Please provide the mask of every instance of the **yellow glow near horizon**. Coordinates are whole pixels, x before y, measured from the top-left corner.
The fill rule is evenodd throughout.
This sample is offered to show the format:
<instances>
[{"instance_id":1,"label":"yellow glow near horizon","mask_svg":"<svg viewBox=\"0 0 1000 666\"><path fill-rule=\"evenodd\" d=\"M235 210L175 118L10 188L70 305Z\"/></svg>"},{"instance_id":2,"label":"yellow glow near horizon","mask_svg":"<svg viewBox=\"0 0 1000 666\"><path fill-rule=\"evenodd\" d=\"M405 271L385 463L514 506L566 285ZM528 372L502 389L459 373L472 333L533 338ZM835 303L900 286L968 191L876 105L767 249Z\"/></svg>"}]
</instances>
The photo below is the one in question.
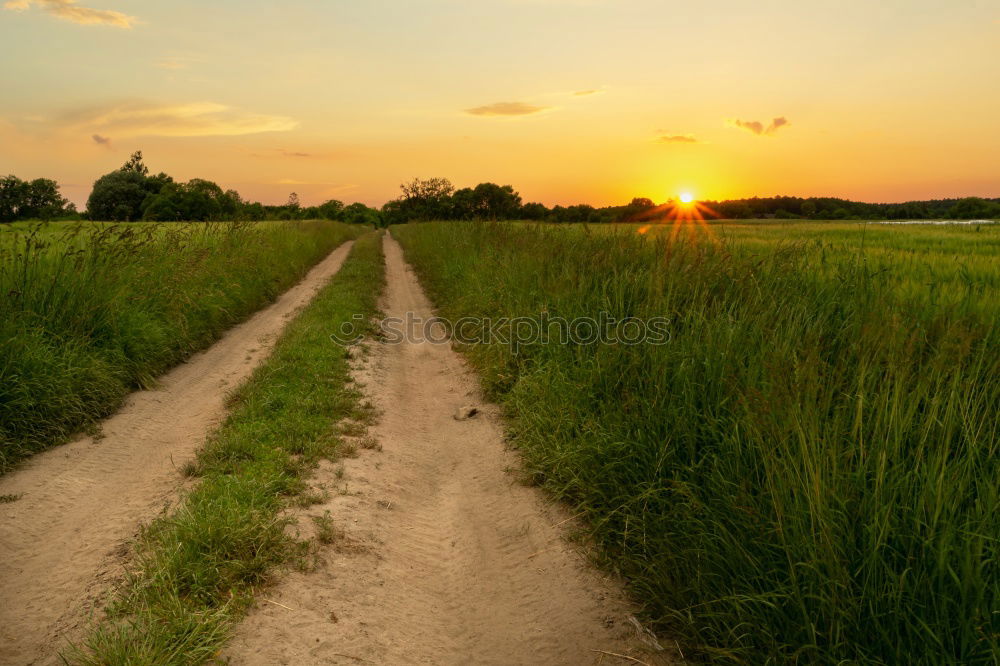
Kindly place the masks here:
<instances>
[{"instance_id":1,"label":"yellow glow near horizon","mask_svg":"<svg viewBox=\"0 0 1000 666\"><path fill-rule=\"evenodd\" d=\"M947 3L918 0L872 13L870 3L769 3L750 13L736 0L709 3L585 0L508 0L504 2L298 2L291 11L279 2L109 2L0 0L0 52L12 65L0 73L0 175L55 179L65 195L83 209L96 178L120 168L134 150L142 150L148 167L182 181L204 177L247 198L281 206L294 189L305 206L333 199L379 206L400 195L399 185L416 177L446 177L459 189L483 182L512 185L526 202L560 205L620 206L640 197L689 209L703 201L774 195L823 196L886 202L974 196L995 198L1000 190L999 87L981 84L995 78L1000 55L996 2ZM470 48L469 27L488 26L496 38L482 48ZM353 27L329 41L329 25ZM759 35L778 31L783 40L760 40ZM441 85L442 63L448 63L448 85ZM953 99L976 99L975 105L954 105ZM663 89L666 69L675 95ZM704 34L712 34L713 48L704 49ZM373 54L372 43L394 44ZM343 104L343 90L351 90L352 104Z\"/></svg>"},{"instance_id":2,"label":"yellow glow near horizon","mask_svg":"<svg viewBox=\"0 0 1000 666\"><path fill-rule=\"evenodd\" d=\"M691 193L687 192L681 193L679 198L681 202L685 204L689 204L694 201L694 197Z\"/></svg>"}]
</instances>

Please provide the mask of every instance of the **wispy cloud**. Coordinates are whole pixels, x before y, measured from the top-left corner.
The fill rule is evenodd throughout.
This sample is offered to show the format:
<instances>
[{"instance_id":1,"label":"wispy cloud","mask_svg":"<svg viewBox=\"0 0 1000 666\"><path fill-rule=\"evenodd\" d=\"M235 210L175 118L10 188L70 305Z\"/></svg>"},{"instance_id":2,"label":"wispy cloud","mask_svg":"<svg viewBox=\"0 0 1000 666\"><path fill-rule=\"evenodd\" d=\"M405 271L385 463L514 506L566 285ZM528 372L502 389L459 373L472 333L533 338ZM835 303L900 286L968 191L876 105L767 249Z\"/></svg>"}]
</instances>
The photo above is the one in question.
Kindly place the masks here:
<instances>
[{"instance_id":1,"label":"wispy cloud","mask_svg":"<svg viewBox=\"0 0 1000 666\"><path fill-rule=\"evenodd\" d=\"M252 152L249 156L260 158L270 159L281 158L304 159L312 159L320 156L313 153L289 150L281 148L268 149L266 152Z\"/></svg>"},{"instance_id":2,"label":"wispy cloud","mask_svg":"<svg viewBox=\"0 0 1000 666\"><path fill-rule=\"evenodd\" d=\"M468 114L478 116L510 117L530 115L539 113L547 110L551 107L536 106L521 102L499 102L492 104L468 109L464 111Z\"/></svg>"},{"instance_id":3,"label":"wispy cloud","mask_svg":"<svg viewBox=\"0 0 1000 666\"><path fill-rule=\"evenodd\" d=\"M103 136L99 134L93 134L92 139L96 144L107 147L111 147L111 138Z\"/></svg>"},{"instance_id":4,"label":"wispy cloud","mask_svg":"<svg viewBox=\"0 0 1000 666\"><path fill-rule=\"evenodd\" d=\"M690 144L700 143L694 135L688 134L676 134L662 133L657 137L656 141L660 143L675 144L675 143Z\"/></svg>"},{"instance_id":5,"label":"wispy cloud","mask_svg":"<svg viewBox=\"0 0 1000 666\"><path fill-rule=\"evenodd\" d=\"M767 127L760 121L746 121L738 119L732 119L727 122L732 126L743 129L759 136L764 135L772 135L781 128L788 125L789 121L784 117L775 117Z\"/></svg>"},{"instance_id":6,"label":"wispy cloud","mask_svg":"<svg viewBox=\"0 0 1000 666\"><path fill-rule=\"evenodd\" d=\"M77 0L9 0L3 4L5 9L16 11L24 11L34 5L46 12L59 18L83 25L107 25L127 29L131 29L138 19L118 11L95 9L79 5Z\"/></svg>"},{"instance_id":7,"label":"wispy cloud","mask_svg":"<svg viewBox=\"0 0 1000 666\"><path fill-rule=\"evenodd\" d=\"M289 117L251 113L213 102L200 102L187 104L161 105L142 103L129 103L79 111L68 114L58 120L57 124L66 129L80 129L104 136L128 137L147 136L180 137L235 136L268 132L279 132L294 129L298 123Z\"/></svg>"},{"instance_id":8,"label":"wispy cloud","mask_svg":"<svg viewBox=\"0 0 1000 666\"><path fill-rule=\"evenodd\" d=\"M572 94L575 96L588 96L602 94L604 91L600 89L592 89L590 90L585 90L577 91Z\"/></svg>"}]
</instances>

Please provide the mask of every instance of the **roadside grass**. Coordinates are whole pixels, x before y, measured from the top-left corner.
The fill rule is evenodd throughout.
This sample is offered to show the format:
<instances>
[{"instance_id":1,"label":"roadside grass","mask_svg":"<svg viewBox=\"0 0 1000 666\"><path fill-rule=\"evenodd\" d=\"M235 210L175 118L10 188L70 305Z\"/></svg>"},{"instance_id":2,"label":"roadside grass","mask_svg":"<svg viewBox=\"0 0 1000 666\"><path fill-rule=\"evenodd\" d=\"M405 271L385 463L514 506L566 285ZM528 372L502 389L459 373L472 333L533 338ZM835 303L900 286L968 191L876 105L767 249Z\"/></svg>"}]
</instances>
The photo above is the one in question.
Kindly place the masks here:
<instances>
[{"instance_id":1,"label":"roadside grass","mask_svg":"<svg viewBox=\"0 0 1000 666\"><path fill-rule=\"evenodd\" d=\"M217 339L224 331L274 299L337 246L363 232L357 227L327 222L292 223L88 224L36 225L0 234L0 463L1 474L28 455L61 442L117 409L126 395L134 389L154 385L156 376Z\"/></svg>"},{"instance_id":2,"label":"roadside grass","mask_svg":"<svg viewBox=\"0 0 1000 666\"><path fill-rule=\"evenodd\" d=\"M199 482L172 514L160 518L144 529L138 543L132 572L106 617L83 642L65 655L70 662L85 664L197 664L215 658L260 586L266 585L276 567L306 557L308 545L291 536L290 519L283 514L284 507L311 500L305 478L320 460L341 456L344 443L338 436L340 420L363 424L372 418L372 409L349 379L349 351L333 342L330 336L359 313L373 316L384 281L381 235L372 232L359 239L336 277L289 326L270 357L234 395L230 415L206 445L189 471ZM335 529L321 518L317 525L320 540L335 540Z\"/></svg>"},{"instance_id":3,"label":"roadside grass","mask_svg":"<svg viewBox=\"0 0 1000 666\"><path fill-rule=\"evenodd\" d=\"M671 340L665 345L523 343L516 356L508 344L476 344L464 346L489 395L505 407L514 443L522 450L530 476L586 515L609 565L623 573L650 618L686 643L685 652L731 663L996 664L1000 657L1000 236L998 230L880 229L873 239L857 226L788 243L782 234L752 228L753 240L684 235L675 244L656 234L536 225L450 222L392 227L442 316L454 321L462 317L595 317L602 311L617 319L667 316Z\"/></svg>"}]
</instances>

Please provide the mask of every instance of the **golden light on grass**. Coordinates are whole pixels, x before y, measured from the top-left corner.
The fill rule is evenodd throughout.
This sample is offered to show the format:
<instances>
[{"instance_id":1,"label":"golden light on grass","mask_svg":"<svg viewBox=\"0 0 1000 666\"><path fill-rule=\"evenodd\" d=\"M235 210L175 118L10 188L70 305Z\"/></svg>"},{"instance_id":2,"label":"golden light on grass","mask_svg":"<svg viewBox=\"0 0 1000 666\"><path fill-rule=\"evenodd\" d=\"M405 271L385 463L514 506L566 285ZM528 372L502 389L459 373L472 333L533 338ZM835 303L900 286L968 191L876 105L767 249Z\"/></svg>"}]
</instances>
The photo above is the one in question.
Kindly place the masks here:
<instances>
[{"instance_id":1,"label":"golden light on grass","mask_svg":"<svg viewBox=\"0 0 1000 666\"><path fill-rule=\"evenodd\" d=\"M678 198L656 207L644 219L655 218L655 223L661 225L671 224L670 239L671 243L676 242L683 232L690 237L694 237L699 231L712 243L719 244L705 218L706 213L710 218L718 215L708 207L698 202L688 190L679 194ZM641 235L646 235L652 228L653 224L646 224L636 231Z\"/></svg>"}]
</instances>

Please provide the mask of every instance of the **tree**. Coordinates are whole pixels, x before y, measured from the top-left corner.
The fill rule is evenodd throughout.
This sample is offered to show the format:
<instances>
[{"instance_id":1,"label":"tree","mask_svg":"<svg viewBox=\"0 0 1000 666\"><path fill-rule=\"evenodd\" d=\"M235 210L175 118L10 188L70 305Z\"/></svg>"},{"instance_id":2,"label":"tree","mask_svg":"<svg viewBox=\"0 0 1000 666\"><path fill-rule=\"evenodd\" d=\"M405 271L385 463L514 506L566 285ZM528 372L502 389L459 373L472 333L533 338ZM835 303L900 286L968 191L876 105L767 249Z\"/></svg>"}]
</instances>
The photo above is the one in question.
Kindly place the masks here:
<instances>
[{"instance_id":1,"label":"tree","mask_svg":"<svg viewBox=\"0 0 1000 666\"><path fill-rule=\"evenodd\" d=\"M344 213L344 205L341 201L335 200L329 200L317 206L317 212L322 219L335 220L339 220L343 219Z\"/></svg>"},{"instance_id":2,"label":"tree","mask_svg":"<svg viewBox=\"0 0 1000 666\"><path fill-rule=\"evenodd\" d=\"M95 182L87 204L88 214L91 220L131 221L141 219L143 212L143 204L150 193L146 190L146 178L137 171L123 169L102 176Z\"/></svg>"},{"instance_id":3,"label":"tree","mask_svg":"<svg viewBox=\"0 0 1000 666\"><path fill-rule=\"evenodd\" d=\"M521 207L521 198L510 185L500 186L493 183L480 183L473 191L477 217L494 220L505 219L510 219L516 216Z\"/></svg>"},{"instance_id":4,"label":"tree","mask_svg":"<svg viewBox=\"0 0 1000 666\"><path fill-rule=\"evenodd\" d=\"M416 178L409 183L405 183L400 186L404 199L437 200L447 198L454 192L454 188L450 181L444 178L432 178L424 180Z\"/></svg>"},{"instance_id":5,"label":"tree","mask_svg":"<svg viewBox=\"0 0 1000 666\"><path fill-rule=\"evenodd\" d=\"M812 218L816 213L817 208L815 202L808 200L803 202L800 209L803 216Z\"/></svg>"},{"instance_id":6,"label":"tree","mask_svg":"<svg viewBox=\"0 0 1000 666\"><path fill-rule=\"evenodd\" d=\"M391 207L392 215L396 223L418 220L447 219L452 217L452 202L451 198L454 188L448 179L441 178L433 178L424 180L418 179L400 185L403 195L399 200L399 204Z\"/></svg>"},{"instance_id":7,"label":"tree","mask_svg":"<svg viewBox=\"0 0 1000 666\"><path fill-rule=\"evenodd\" d=\"M143 219L153 221L202 221L234 218L239 197L235 192L226 193L216 183L202 179L193 179L186 183L168 183L158 193L147 198L143 205Z\"/></svg>"},{"instance_id":8,"label":"tree","mask_svg":"<svg viewBox=\"0 0 1000 666\"><path fill-rule=\"evenodd\" d=\"M477 196L475 192L472 188L463 188L454 192L452 196L452 215L455 219L464 220L470 220L475 218L477 214Z\"/></svg>"},{"instance_id":9,"label":"tree","mask_svg":"<svg viewBox=\"0 0 1000 666\"><path fill-rule=\"evenodd\" d=\"M38 218L44 220L49 220L63 213L68 202L60 193L58 185L55 180L40 178L34 180L27 184L24 205L18 217L25 218Z\"/></svg>"},{"instance_id":10,"label":"tree","mask_svg":"<svg viewBox=\"0 0 1000 666\"><path fill-rule=\"evenodd\" d=\"M948 216L957 219L982 219L991 218L995 216L1000 216L1000 205L977 197L968 197L960 200L949 209Z\"/></svg>"},{"instance_id":11,"label":"tree","mask_svg":"<svg viewBox=\"0 0 1000 666\"><path fill-rule=\"evenodd\" d=\"M137 151L132 154L127 162L121 167L121 171L129 172L129 171L137 173L144 177L148 176L148 169L143 161L143 156L141 151Z\"/></svg>"},{"instance_id":12,"label":"tree","mask_svg":"<svg viewBox=\"0 0 1000 666\"><path fill-rule=\"evenodd\" d=\"M618 213L615 217L615 221L623 222L632 221L637 221L645 218L656 207L654 202L650 199L646 198L634 198L629 204L620 208Z\"/></svg>"},{"instance_id":13,"label":"tree","mask_svg":"<svg viewBox=\"0 0 1000 666\"><path fill-rule=\"evenodd\" d=\"M173 183L173 179L164 173L153 176L148 176L149 170L143 162L141 151L136 151L120 169L103 176L95 182L87 204L88 217L93 220L131 221L142 219L147 208L164 187Z\"/></svg>"},{"instance_id":14,"label":"tree","mask_svg":"<svg viewBox=\"0 0 1000 666\"><path fill-rule=\"evenodd\" d=\"M343 212L343 220L350 224L369 224L373 226L378 226L380 219L378 213L375 209L369 207L362 203L353 203L345 208Z\"/></svg>"},{"instance_id":15,"label":"tree","mask_svg":"<svg viewBox=\"0 0 1000 666\"><path fill-rule=\"evenodd\" d=\"M13 175L8 175L0 180L0 222L10 222L19 219L27 195L28 183Z\"/></svg>"},{"instance_id":16,"label":"tree","mask_svg":"<svg viewBox=\"0 0 1000 666\"><path fill-rule=\"evenodd\" d=\"M521 207L520 216L521 218L527 220L541 220L546 218L549 214L549 210L544 204L534 202L525 204Z\"/></svg>"},{"instance_id":17,"label":"tree","mask_svg":"<svg viewBox=\"0 0 1000 666\"><path fill-rule=\"evenodd\" d=\"M12 175L0 179L0 222L9 222L14 220L35 218L49 220L68 213L75 213L75 207L60 195L58 184L54 180L41 178L29 182Z\"/></svg>"}]
</instances>

